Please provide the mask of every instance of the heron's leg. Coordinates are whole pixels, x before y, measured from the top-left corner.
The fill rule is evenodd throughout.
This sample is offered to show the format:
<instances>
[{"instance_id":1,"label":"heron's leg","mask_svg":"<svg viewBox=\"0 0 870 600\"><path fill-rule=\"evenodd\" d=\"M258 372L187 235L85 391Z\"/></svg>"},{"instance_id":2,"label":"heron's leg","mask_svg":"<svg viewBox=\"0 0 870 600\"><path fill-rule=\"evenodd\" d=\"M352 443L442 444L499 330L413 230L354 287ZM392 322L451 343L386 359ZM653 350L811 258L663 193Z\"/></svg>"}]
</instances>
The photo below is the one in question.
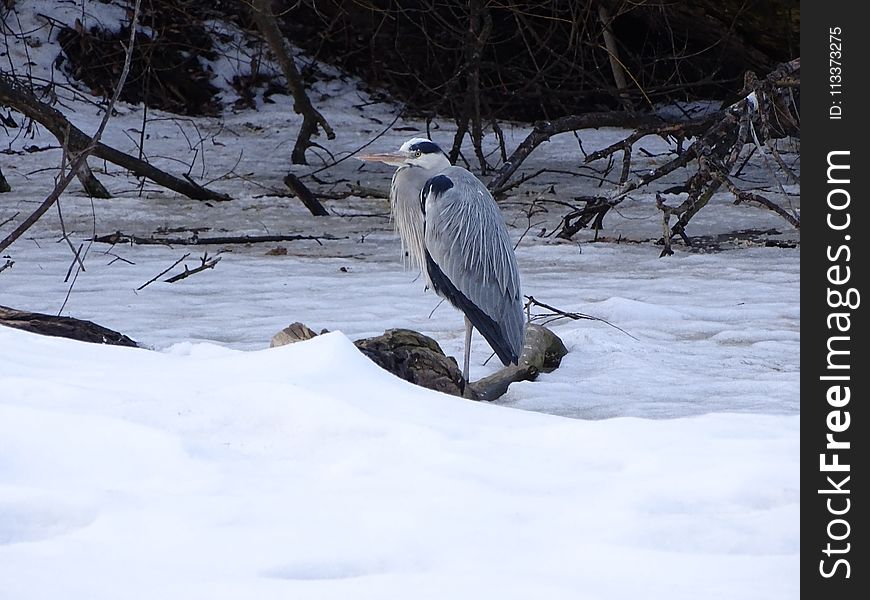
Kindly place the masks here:
<instances>
[{"instance_id":1,"label":"heron's leg","mask_svg":"<svg viewBox=\"0 0 870 600\"><path fill-rule=\"evenodd\" d=\"M469 319L465 317L466 332L465 335L465 344L464 365L463 376L466 382L469 382L470 349L473 327Z\"/></svg>"}]
</instances>

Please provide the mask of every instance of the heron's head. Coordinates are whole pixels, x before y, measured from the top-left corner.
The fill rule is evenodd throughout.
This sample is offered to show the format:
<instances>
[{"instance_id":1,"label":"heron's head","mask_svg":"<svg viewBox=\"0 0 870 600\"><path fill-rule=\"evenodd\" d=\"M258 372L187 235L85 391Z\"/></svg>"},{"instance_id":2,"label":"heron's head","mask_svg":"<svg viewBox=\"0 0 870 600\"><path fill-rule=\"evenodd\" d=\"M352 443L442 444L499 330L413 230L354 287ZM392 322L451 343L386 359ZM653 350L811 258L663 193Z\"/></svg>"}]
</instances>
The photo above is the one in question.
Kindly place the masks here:
<instances>
[{"instance_id":1,"label":"heron's head","mask_svg":"<svg viewBox=\"0 0 870 600\"><path fill-rule=\"evenodd\" d=\"M357 158L364 161L374 161L400 167L404 166L421 167L427 169L443 169L450 165L449 159L437 144L426 138L412 138L404 143L397 152L359 155Z\"/></svg>"}]
</instances>

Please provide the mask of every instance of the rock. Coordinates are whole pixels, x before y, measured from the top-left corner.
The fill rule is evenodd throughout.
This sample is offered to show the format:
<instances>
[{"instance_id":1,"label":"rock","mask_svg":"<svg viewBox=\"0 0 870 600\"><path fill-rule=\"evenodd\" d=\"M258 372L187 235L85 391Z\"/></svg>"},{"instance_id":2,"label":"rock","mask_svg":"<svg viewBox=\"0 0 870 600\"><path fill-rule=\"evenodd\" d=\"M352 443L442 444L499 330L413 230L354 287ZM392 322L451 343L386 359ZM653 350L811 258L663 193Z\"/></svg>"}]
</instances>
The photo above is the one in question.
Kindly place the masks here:
<instances>
[{"instance_id":1,"label":"rock","mask_svg":"<svg viewBox=\"0 0 870 600\"><path fill-rule=\"evenodd\" d=\"M374 362L386 370L407 381L426 388L462 397L465 387L462 374L455 360L451 357L447 357L435 340L417 332L405 329L392 329L379 336L355 341L355 345Z\"/></svg>"},{"instance_id":2,"label":"rock","mask_svg":"<svg viewBox=\"0 0 870 600\"><path fill-rule=\"evenodd\" d=\"M293 323L273 336L269 347L276 347L300 341L304 341L319 335L303 324L298 322Z\"/></svg>"}]
</instances>

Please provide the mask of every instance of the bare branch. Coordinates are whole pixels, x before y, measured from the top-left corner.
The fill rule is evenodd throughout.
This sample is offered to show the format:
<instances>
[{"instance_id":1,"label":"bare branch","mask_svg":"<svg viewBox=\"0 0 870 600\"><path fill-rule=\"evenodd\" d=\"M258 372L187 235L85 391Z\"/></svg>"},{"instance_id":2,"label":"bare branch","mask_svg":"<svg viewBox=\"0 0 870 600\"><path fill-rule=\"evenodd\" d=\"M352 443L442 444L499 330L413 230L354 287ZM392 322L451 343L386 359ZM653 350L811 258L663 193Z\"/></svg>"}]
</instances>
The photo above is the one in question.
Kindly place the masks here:
<instances>
[{"instance_id":1,"label":"bare branch","mask_svg":"<svg viewBox=\"0 0 870 600\"><path fill-rule=\"evenodd\" d=\"M169 267L162 271L152 278L137 288L137 292L143 289L152 283L156 281L162 276L170 271L176 266L190 256L190 253L186 253Z\"/></svg>"},{"instance_id":2,"label":"bare branch","mask_svg":"<svg viewBox=\"0 0 870 600\"><path fill-rule=\"evenodd\" d=\"M607 127L651 127L663 124L662 119L653 115L618 112L602 112L568 116L551 121L543 121L536 123L533 130L496 172L488 185L494 195L501 193L506 183L530 154L542 143L548 141L552 136L566 132L592 128Z\"/></svg>"},{"instance_id":3,"label":"bare branch","mask_svg":"<svg viewBox=\"0 0 870 600\"><path fill-rule=\"evenodd\" d=\"M164 280L168 283L174 283L190 276L208 269L213 269L222 257L209 258L207 251L201 258L200 256L201 265L192 269L188 269L185 265L185 270L181 273Z\"/></svg>"},{"instance_id":4,"label":"bare branch","mask_svg":"<svg viewBox=\"0 0 870 600\"><path fill-rule=\"evenodd\" d=\"M194 199L201 200L223 201L231 199L227 195L211 191L194 183L178 178L155 167L149 163L94 140L82 131L70 123L68 119L56 109L41 101L29 91L15 84L14 81L0 76L0 103L10 105L47 128L72 154L79 154L87 149L90 154L129 170L138 176L147 178L162 186Z\"/></svg>"},{"instance_id":5,"label":"bare branch","mask_svg":"<svg viewBox=\"0 0 870 600\"><path fill-rule=\"evenodd\" d=\"M347 239L326 234L320 236L302 235L269 235L255 236L251 235L231 236L222 236L200 237L195 234L189 238L151 237L143 237L116 232L112 234L94 237L93 242L104 243L115 245L121 243L148 245L182 246L195 245L218 245L241 244L266 243L306 240L310 240L321 244L321 240L332 240Z\"/></svg>"},{"instance_id":6,"label":"bare branch","mask_svg":"<svg viewBox=\"0 0 870 600\"><path fill-rule=\"evenodd\" d=\"M285 176L284 182L293 192L296 196L314 216L327 216L330 214L317 199L315 195L310 190L296 175L290 173Z\"/></svg>"},{"instance_id":7,"label":"bare branch","mask_svg":"<svg viewBox=\"0 0 870 600\"><path fill-rule=\"evenodd\" d=\"M291 157L293 164L307 164L305 150L312 145L310 139L313 135L317 135L318 127L322 128L329 139L335 139L335 133L323 115L315 109L307 95L300 75L286 42L277 25L276 16L272 10L272 0L251 0L250 6L252 15L281 68L294 99L294 111L302 116L303 120Z\"/></svg>"},{"instance_id":8,"label":"bare branch","mask_svg":"<svg viewBox=\"0 0 870 600\"><path fill-rule=\"evenodd\" d=\"M29 217L24 220L16 229L0 242L0 251L4 250L13 243L45 214L51 205L55 203L71 181L76 176L89 155L94 151L109 121L115 104L120 95L129 73L141 0L136 0L131 20L130 35L123 68L112 97L107 105L105 113L96 132L80 149L76 149L77 154L71 163L69 172L58 181L50 194ZM6 83L0 78L0 101L4 100L3 94ZM65 148L69 148L69 144L65 144ZM61 141L65 138L58 136Z\"/></svg>"}]
</instances>

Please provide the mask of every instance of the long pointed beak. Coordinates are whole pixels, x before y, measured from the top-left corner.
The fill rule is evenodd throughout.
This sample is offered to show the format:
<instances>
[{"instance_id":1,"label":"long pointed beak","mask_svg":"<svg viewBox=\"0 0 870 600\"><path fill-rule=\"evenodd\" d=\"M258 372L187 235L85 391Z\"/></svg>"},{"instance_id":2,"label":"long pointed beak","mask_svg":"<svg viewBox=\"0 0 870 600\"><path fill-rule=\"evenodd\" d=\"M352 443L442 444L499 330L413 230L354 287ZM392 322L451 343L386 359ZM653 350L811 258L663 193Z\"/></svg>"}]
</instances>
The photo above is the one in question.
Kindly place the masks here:
<instances>
[{"instance_id":1,"label":"long pointed beak","mask_svg":"<svg viewBox=\"0 0 870 600\"><path fill-rule=\"evenodd\" d=\"M395 166L400 166L404 164L407 158L406 154L399 152L394 152L392 153L381 153L357 155L356 158L363 161L370 162L379 162Z\"/></svg>"}]
</instances>

